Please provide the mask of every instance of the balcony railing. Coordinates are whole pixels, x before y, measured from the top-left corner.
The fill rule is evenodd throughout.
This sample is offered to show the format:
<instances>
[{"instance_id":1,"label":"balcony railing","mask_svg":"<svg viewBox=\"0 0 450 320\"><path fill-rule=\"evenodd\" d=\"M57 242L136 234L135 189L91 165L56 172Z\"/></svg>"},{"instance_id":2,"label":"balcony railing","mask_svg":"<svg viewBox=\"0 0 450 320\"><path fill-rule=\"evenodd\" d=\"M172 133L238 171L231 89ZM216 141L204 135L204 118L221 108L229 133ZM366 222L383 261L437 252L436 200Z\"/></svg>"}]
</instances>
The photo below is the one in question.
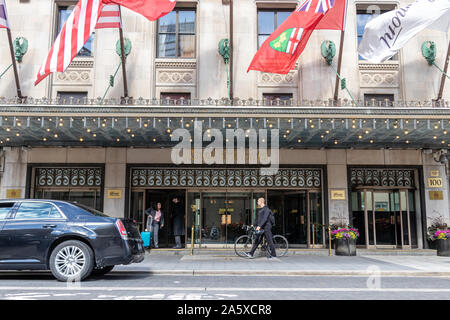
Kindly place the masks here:
<instances>
[{"instance_id":1,"label":"balcony railing","mask_svg":"<svg viewBox=\"0 0 450 320\"><path fill-rule=\"evenodd\" d=\"M66 99L56 98L52 99L44 97L40 98L27 97L21 99L17 97L13 98L0 97L0 105L24 104L27 105L51 105L55 106L60 105L67 106L71 105L88 106L114 106L116 105L141 107L158 106L215 106L246 107L255 107L259 106L266 107L270 106L281 107L354 107L379 108L418 108L422 107L427 108L450 108L450 101L442 100L404 101L406 100L391 101L387 99L383 101L378 101L374 99L367 101L358 100L355 102L348 99L339 99L337 102L332 99L300 100L288 99L290 100L272 100L264 99L260 100L254 99L242 99L236 98L232 100L226 98L216 99L211 98L205 99L159 99L131 98L127 97L123 98L114 98L102 100L100 97L95 99L83 98L79 99L73 98Z\"/></svg>"}]
</instances>

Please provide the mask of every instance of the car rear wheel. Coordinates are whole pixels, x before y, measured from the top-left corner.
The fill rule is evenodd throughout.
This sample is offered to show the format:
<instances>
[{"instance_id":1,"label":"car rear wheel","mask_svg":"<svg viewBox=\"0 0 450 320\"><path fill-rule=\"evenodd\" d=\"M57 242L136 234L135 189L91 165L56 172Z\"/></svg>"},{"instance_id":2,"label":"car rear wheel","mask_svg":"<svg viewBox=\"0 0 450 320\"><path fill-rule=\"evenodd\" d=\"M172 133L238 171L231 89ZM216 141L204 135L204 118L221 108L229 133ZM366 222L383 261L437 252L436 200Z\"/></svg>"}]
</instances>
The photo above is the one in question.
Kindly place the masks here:
<instances>
[{"instance_id":1,"label":"car rear wheel","mask_svg":"<svg viewBox=\"0 0 450 320\"><path fill-rule=\"evenodd\" d=\"M75 240L70 240L62 243L55 247L50 257L50 268L53 275L60 281L81 281L90 275L94 266L94 257L92 249L83 242Z\"/></svg>"}]
</instances>

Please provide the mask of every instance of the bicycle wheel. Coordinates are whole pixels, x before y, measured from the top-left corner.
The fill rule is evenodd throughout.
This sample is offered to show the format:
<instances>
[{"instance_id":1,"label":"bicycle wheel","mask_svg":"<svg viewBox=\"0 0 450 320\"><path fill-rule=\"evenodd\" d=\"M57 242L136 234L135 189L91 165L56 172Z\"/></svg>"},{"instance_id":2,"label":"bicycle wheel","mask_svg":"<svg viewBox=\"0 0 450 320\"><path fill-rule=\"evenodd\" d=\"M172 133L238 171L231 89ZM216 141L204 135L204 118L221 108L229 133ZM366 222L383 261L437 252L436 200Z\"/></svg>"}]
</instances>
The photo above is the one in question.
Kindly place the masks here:
<instances>
[{"instance_id":1,"label":"bicycle wheel","mask_svg":"<svg viewBox=\"0 0 450 320\"><path fill-rule=\"evenodd\" d=\"M274 237L273 235L273 240L277 256L280 257L285 256L288 250L288 243L287 239L283 236L279 235L275 235Z\"/></svg>"},{"instance_id":2,"label":"bicycle wheel","mask_svg":"<svg viewBox=\"0 0 450 320\"><path fill-rule=\"evenodd\" d=\"M242 235L235 240L234 247L235 252L238 256L243 257L248 257L243 253L251 251L252 246L252 242L251 238L247 235Z\"/></svg>"}]
</instances>

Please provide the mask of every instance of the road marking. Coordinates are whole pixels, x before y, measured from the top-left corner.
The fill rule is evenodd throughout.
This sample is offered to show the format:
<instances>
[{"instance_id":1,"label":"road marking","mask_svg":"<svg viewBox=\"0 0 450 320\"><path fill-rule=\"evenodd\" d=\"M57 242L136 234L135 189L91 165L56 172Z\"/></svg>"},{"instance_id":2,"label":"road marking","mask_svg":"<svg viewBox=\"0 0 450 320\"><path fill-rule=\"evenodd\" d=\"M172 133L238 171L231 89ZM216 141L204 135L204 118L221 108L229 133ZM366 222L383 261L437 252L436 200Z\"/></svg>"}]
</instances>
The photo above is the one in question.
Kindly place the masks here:
<instances>
[{"instance_id":1,"label":"road marking","mask_svg":"<svg viewBox=\"0 0 450 320\"><path fill-rule=\"evenodd\" d=\"M422 293L427 292L433 293L434 292L450 292L450 288L378 288L374 289L368 288L286 288L288 287L280 288L271 288L265 287L257 288L241 287L243 288L223 287L213 287L209 288L205 287L116 287L78 287L74 288L58 287L34 287L33 291L61 291L68 290L73 292L76 291L83 291L87 292L92 291L183 291L187 292L192 291L220 291L224 292L235 291L249 292L265 290L265 291L282 292L418 292ZM25 291L31 289L28 287L0 287L0 291L23 290ZM39 293L34 293L35 295Z\"/></svg>"}]
</instances>

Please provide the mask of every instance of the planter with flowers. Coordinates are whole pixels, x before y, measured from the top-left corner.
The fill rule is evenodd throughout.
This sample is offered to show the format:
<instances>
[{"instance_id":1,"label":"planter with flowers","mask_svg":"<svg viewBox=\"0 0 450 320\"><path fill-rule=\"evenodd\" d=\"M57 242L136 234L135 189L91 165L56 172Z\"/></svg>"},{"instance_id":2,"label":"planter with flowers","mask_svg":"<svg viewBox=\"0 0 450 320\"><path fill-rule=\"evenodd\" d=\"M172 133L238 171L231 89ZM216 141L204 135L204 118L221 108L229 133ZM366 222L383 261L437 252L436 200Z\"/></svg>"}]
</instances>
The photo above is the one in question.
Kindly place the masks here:
<instances>
[{"instance_id":1,"label":"planter with flowers","mask_svg":"<svg viewBox=\"0 0 450 320\"><path fill-rule=\"evenodd\" d=\"M445 221L442 216L433 219L433 223L428 229L430 240L436 242L437 256L450 256L450 229Z\"/></svg>"},{"instance_id":2,"label":"planter with flowers","mask_svg":"<svg viewBox=\"0 0 450 320\"><path fill-rule=\"evenodd\" d=\"M348 226L340 227L332 226L331 237L335 244L335 254L345 256L356 256L356 241L359 236L359 232L354 228Z\"/></svg>"}]
</instances>

